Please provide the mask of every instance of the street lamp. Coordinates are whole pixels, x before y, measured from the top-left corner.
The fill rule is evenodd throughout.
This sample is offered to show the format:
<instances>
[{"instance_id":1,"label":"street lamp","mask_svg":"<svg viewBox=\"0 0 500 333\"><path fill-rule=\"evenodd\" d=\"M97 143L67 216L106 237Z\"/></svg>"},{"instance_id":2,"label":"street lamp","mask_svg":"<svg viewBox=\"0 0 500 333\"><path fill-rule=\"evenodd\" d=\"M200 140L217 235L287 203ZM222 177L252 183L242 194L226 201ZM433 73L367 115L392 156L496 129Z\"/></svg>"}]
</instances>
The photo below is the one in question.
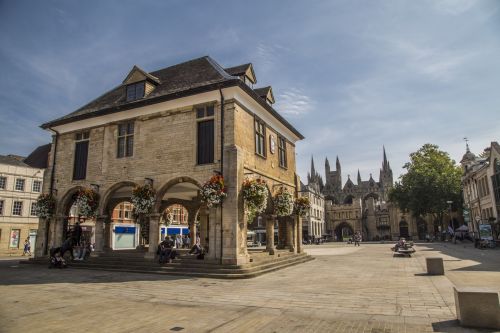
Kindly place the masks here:
<instances>
[{"instance_id":1,"label":"street lamp","mask_svg":"<svg viewBox=\"0 0 500 333\"><path fill-rule=\"evenodd\" d=\"M453 223L452 224L451 210L451 206L453 202L454 201L448 200L447 203L449 207L449 215L450 223L448 227L448 229L449 229L451 225L452 230L454 230ZM451 232L450 235L451 237Z\"/></svg>"}]
</instances>

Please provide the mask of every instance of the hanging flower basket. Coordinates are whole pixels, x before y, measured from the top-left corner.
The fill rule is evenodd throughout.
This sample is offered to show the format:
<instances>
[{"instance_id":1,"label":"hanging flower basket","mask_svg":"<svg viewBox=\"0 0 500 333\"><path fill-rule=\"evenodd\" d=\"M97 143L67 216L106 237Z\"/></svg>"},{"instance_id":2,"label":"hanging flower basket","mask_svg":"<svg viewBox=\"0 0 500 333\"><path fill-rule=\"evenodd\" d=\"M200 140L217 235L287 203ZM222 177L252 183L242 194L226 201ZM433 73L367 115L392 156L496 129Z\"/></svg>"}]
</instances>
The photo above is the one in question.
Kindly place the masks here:
<instances>
[{"instance_id":1,"label":"hanging flower basket","mask_svg":"<svg viewBox=\"0 0 500 333\"><path fill-rule=\"evenodd\" d=\"M76 201L76 205L78 206L80 214L88 218L92 218L96 216L98 208L99 200L99 194L93 190L89 188L85 188L80 190L77 194Z\"/></svg>"},{"instance_id":2,"label":"hanging flower basket","mask_svg":"<svg viewBox=\"0 0 500 333\"><path fill-rule=\"evenodd\" d=\"M262 212L266 209L267 205L268 195L268 190L264 180L258 179L247 179L243 182L242 189L242 194L245 201L246 211L248 218L249 223L251 223L256 215Z\"/></svg>"},{"instance_id":3,"label":"hanging flower basket","mask_svg":"<svg viewBox=\"0 0 500 333\"><path fill-rule=\"evenodd\" d=\"M52 216L53 216L54 212L55 212L56 202L54 198L51 194L41 194L38 198L36 204L35 213L38 217L43 218L48 218Z\"/></svg>"},{"instance_id":4,"label":"hanging flower basket","mask_svg":"<svg viewBox=\"0 0 500 333\"><path fill-rule=\"evenodd\" d=\"M294 213L299 216L304 217L311 207L309 198L305 197L300 197L295 200L294 209Z\"/></svg>"},{"instance_id":5,"label":"hanging flower basket","mask_svg":"<svg viewBox=\"0 0 500 333\"><path fill-rule=\"evenodd\" d=\"M227 195L226 191L226 187L224 185L224 179L222 175L214 175L201 187L200 194L202 198L202 201L206 203L209 208L216 205L219 205Z\"/></svg>"},{"instance_id":6,"label":"hanging flower basket","mask_svg":"<svg viewBox=\"0 0 500 333\"><path fill-rule=\"evenodd\" d=\"M289 216L293 213L294 205L294 200L292 194L288 192L287 188L282 187L275 196L274 199L274 213L278 216Z\"/></svg>"},{"instance_id":7,"label":"hanging flower basket","mask_svg":"<svg viewBox=\"0 0 500 333\"><path fill-rule=\"evenodd\" d=\"M131 199L134 209L135 214L146 214L150 213L153 206L155 202L155 197L156 193L154 189L148 185L143 186L138 186L134 188L132 194Z\"/></svg>"}]
</instances>

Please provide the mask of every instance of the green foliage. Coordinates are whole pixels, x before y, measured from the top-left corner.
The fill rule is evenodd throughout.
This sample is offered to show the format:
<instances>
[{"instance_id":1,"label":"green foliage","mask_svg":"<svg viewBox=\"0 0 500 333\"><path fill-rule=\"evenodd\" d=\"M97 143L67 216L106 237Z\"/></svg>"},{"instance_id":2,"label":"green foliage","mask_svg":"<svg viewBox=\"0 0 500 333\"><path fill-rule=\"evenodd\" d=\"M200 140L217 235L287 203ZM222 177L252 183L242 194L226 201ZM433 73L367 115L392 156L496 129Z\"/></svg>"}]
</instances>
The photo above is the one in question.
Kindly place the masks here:
<instances>
[{"instance_id":1,"label":"green foliage","mask_svg":"<svg viewBox=\"0 0 500 333\"><path fill-rule=\"evenodd\" d=\"M446 152L441 151L437 145L430 144L426 144L416 152L410 154L410 161L402 167L408 171L400 177L400 182L397 182L389 194L389 200L396 203L402 210L409 210L416 216L422 216L430 214L441 220L443 213L449 209L448 201L453 201L453 208L462 207L461 184L461 170Z\"/></svg>"}]
</instances>

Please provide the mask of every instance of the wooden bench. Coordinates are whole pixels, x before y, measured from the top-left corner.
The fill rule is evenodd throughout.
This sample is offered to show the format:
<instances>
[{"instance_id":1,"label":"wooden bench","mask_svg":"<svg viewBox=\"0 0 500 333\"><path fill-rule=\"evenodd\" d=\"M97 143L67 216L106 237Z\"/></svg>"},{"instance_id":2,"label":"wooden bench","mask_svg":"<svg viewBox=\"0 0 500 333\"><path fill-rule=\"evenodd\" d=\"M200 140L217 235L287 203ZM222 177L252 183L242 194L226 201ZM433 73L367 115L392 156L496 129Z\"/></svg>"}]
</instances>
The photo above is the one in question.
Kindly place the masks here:
<instances>
[{"instance_id":1,"label":"wooden bench","mask_svg":"<svg viewBox=\"0 0 500 333\"><path fill-rule=\"evenodd\" d=\"M460 288L454 287L454 293L457 316L461 326L471 327L496 329L500 330L500 307L498 291L493 289L474 287L464 287Z\"/></svg>"}]
</instances>

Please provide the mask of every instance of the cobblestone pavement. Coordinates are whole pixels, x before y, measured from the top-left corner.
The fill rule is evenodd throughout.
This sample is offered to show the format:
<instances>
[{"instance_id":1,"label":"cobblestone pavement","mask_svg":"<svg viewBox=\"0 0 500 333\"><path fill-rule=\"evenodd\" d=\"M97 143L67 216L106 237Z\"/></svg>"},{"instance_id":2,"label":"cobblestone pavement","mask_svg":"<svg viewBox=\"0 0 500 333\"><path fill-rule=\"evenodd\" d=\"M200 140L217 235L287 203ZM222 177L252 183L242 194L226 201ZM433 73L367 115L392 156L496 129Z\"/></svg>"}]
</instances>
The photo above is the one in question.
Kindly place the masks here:
<instances>
[{"instance_id":1,"label":"cobblestone pavement","mask_svg":"<svg viewBox=\"0 0 500 333\"><path fill-rule=\"evenodd\" d=\"M165 332L359 332L382 333L417 332L477 332L459 327L456 318L451 281L446 277L451 273L453 283L468 283L485 274L489 275L485 283L499 286L497 261L500 251L478 253L476 249L433 243L418 246L416 254L411 258L393 257L389 244L364 244L360 247L342 244L310 246L305 249L317 260L247 280L220 280L70 269L64 270L50 270L45 267L20 265L15 261L0 260L0 332ZM425 256L444 256L447 272L446 276L425 276Z\"/></svg>"}]
</instances>

